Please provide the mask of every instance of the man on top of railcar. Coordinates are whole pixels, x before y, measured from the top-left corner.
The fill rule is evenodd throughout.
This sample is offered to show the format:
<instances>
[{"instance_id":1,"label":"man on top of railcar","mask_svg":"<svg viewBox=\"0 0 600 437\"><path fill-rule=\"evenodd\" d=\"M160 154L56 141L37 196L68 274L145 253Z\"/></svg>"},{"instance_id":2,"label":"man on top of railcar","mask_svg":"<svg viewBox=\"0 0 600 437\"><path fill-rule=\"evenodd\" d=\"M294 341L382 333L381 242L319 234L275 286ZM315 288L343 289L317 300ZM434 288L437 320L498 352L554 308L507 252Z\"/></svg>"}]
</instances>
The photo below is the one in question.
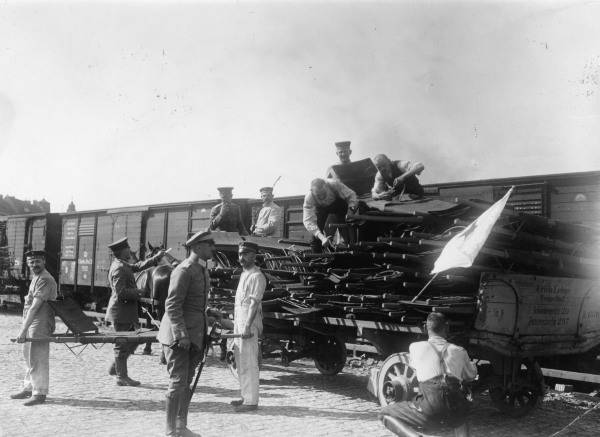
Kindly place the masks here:
<instances>
[{"instance_id":1,"label":"man on top of railcar","mask_svg":"<svg viewBox=\"0 0 600 437\"><path fill-rule=\"evenodd\" d=\"M263 202L261 210L259 212L257 220L255 225L253 225L252 234L258 236L268 236L283 237L283 231L282 227L283 223L283 209L275 203L274 204L273 187L262 187L259 191Z\"/></svg>"},{"instance_id":2,"label":"man on top of railcar","mask_svg":"<svg viewBox=\"0 0 600 437\"><path fill-rule=\"evenodd\" d=\"M210 230L218 230L232 232L237 232L241 235L248 235L248 232L243 224L240 207L232 202L232 193L233 187L218 187L219 195L221 199L221 202L212 208L210 214Z\"/></svg>"},{"instance_id":3,"label":"man on top of railcar","mask_svg":"<svg viewBox=\"0 0 600 437\"><path fill-rule=\"evenodd\" d=\"M398 160L393 161L383 154L378 154L372 160L378 171L375 176L375 179L371 194L374 200L390 200L394 197L403 194L407 194L412 198L419 198L423 196L424 191L416 176L421 174L424 169L424 165L420 162L414 162Z\"/></svg>"},{"instance_id":4,"label":"man on top of railcar","mask_svg":"<svg viewBox=\"0 0 600 437\"><path fill-rule=\"evenodd\" d=\"M350 147L352 141L340 141L334 143L336 148L336 154L339 159L339 164L334 165L346 165L352 162L350 158L352 151ZM326 174L325 178L336 178L336 175L332 168L333 166L327 168Z\"/></svg>"},{"instance_id":5,"label":"man on top of railcar","mask_svg":"<svg viewBox=\"0 0 600 437\"><path fill-rule=\"evenodd\" d=\"M165 255L165 250L161 250L149 259L133 264L128 262L131 254L127 236L107 246L112 251L114 258L111 264L108 277L111 290L111 294L105 318L112 323L115 331L135 331L138 326L138 301L144 290L137 289L134 272L138 272L157 265L159 260ZM141 383L128 377L127 359L135 350L137 344L116 343L114 347L114 361L109 368L109 374L117 376L117 386L136 386Z\"/></svg>"},{"instance_id":6,"label":"man on top of railcar","mask_svg":"<svg viewBox=\"0 0 600 437\"><path fill-rule=\"evenodd\" d=\"M303 206L303 222L306 230L313 234L313 239L311 243L311 248L314 252L318 252L322 251L322 247L327 247L331 246L330 237L325 236L324 229L328 214L334 214L339 222L345 222L345 217L347 213L355 213L358 208L358 199L355 192L339 181L332 179L323 179L317 178L312 181L310 192L305 196Z\"/></svg>"}]
</instances>

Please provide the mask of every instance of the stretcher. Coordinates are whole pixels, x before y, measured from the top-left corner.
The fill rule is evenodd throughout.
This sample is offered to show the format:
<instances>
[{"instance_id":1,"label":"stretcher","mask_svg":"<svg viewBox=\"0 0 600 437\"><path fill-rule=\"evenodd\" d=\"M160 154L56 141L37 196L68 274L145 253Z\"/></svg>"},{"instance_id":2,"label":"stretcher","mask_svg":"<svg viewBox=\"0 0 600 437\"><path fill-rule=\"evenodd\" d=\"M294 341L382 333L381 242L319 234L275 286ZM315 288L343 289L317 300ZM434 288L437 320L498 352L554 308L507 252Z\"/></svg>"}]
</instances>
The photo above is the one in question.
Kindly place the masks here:
<instances>
[{"instance_id":1,"label":"stretcher","mask_svg":"<svg viewBox=\"0 0 600 437\"><path fill-rule=\"evenodd\" d=\"M76 302L73 299L67 298L61 300L47 302L54 311L56 316L64 323L67 328L66 333L58 333L42 338L26 338L24 342L38 342L61 343L65 345L74 355L78 356L89 344L96 349L96 344L104 344L108 343L115 344L141 344L149 342L156 342L156 339L158 331L146 328L133 331L101 331L91 318L84 313ZM17 342L14 338L10 341Z\"/></svg>"}]
</instances>

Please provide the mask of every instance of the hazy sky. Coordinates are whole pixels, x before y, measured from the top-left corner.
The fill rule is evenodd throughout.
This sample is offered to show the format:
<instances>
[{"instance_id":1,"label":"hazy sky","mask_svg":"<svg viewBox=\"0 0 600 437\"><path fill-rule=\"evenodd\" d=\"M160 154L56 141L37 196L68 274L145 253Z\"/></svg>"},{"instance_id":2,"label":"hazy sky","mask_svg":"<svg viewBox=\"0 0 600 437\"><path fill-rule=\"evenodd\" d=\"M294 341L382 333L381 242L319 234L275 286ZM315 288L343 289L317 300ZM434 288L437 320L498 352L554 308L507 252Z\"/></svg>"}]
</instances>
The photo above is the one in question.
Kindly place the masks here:
<instances>
[{"instance_id":1,"label":"hazy sky","mask_svg":"<svg viewBox=\"0 0 600 437\"><path fill-rule=\"evenodd\" d=\"M421 160L427 167L420 180L424 183L594 170L600 170L600 2L329 2L41 2L5 1L0 4L0 193L27 199L48 199L54 212L64 211L72 197L78 210L214 198L216 186L233 184L235 197L257 197L257 189L282 176L275 195L305 194L311 179L322 175L335 158L334 140L352 140L354 160L384 152L397 159Z\"/></svg>"}]
</instances>

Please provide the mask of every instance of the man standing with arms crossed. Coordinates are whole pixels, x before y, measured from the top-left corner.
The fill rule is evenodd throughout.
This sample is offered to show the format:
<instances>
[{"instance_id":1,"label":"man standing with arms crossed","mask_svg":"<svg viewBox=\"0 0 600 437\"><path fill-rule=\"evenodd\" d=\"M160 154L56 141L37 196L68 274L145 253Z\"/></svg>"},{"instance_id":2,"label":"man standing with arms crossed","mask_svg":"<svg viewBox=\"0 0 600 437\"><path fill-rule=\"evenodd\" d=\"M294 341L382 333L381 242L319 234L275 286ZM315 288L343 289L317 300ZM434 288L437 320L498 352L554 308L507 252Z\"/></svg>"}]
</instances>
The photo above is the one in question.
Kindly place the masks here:
<instances>
[{"instance_id":1,"label":"man standing with arms crossed","mask_svg":"<svg viewBox=\"0 0 600 437\"><path fill-rule=\"evenodd\" d=\"M199 435L187 429L187 416L192 393L190 387L196 366L200 363L205 348L206 324L206 310L210 281L206 261L213 257L214 243L210 231L196 233L187 240L185 244L189 249L189 256L172 271L168 294L165 304L165 313L162 319L157 339L163 346L170 378L166 399L166 436L193 437Z\"/></svg>"},{"instance_id":2,"label":"man standing with arms crossed","mask_svg":"<svg viewBox=\"0 0 600 437\"><path fill-rule=\"evenodd\" d=\"M242 338L235 338L234 343L235 360L237 367L241 391L241 399L230 402L235 408L236 412L252 411L258 409L259 393L258 337L262 334L263 327L262 322L262 299L266 286L266 278L260 269L255 265L258 245L252 242L244 241L239 244L239 261L243 269L236 292L234 316L234 334L241 334Z\"/></svg>"},{"instance_id":3,"label":"man standing with arms crossed","mask_svg":"<svg viewBox=\"0 0 600 437\"><path fill-rule=\"evenodd\" d=\"M38 339L47 337L55 331L55 317L53 309L49 306L48 301L55 301L57 297L57 285L54 279L45 268L45 252L37 250L26 252L27 264L33 275L25 301L24 306L22 327L16 341L23 344L23 353L27 369L22 392L11 395L11 399L24 399L33 397L23 405L31 406L44 403L49 389L49 342L45 341L25 342L27 338Z\"/></svg>"}]
</instances>

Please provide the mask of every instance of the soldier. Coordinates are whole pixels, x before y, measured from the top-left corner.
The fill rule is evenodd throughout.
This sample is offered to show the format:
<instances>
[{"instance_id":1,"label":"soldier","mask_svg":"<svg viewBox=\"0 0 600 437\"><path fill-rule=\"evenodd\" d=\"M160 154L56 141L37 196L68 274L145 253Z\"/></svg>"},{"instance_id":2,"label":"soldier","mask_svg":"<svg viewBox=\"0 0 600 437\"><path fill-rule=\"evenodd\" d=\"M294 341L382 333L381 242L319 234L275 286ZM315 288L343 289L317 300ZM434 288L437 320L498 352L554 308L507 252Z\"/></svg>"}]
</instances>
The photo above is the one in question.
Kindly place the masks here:
<instances>
[{"instance_id":1,"label":"soldier","mask_svg":"<svg viewBox=\"0 0 600 437\"><path fill-rule=\"evenodd\" d=\"M108 247L112 251L114 258L109 270L109 284L111 288L111 294L106 313L106 319L112 323L114 331L135 331L138 326L138 301L143 291L137 288L133 272L141 271L156 265L165 253L163 249L151 258L134 264L129 264L130 248L126 237L112 243ZM127 359L135 350L136 344L115 343L114 350L115 359L109 370L109 374L117 376L116 383L120 386L138 386L140 382L129 378L127 368Z\"/></svg>"},{"instance_id":2,"label":"soldier","mask_svg":"<svg viewBox=\"0 0 600 437\"><path fill-rule=\"evenodd\" d=\"M255 225L253 225L252 234L258 236L271 236L282 237L283 211L281 207L274 203L273 198L273 187L263 187L259 190L263 204L260 211Z\"/></svg>"},{"instance_id":3,"label":"soldier","mask_svg":"<svg viewBox=\"0 0 600 437\"><path fill-rule=\"evenodd\" d=\"M411 198L419 198L423 196L424 191L416 176L421 174L424 169L424 165L420 162L400 161L402 160L391 161L385 154L380 154L373 157L373 162L378 169L372 190L372 198L375 200L390 200L395 196L400 195L404 193L409 194Z\"/></svg>"},{"instance_id":4,"label":"soldier","mask_svg":"<svg viewBox=\"0 0 600 437\"><path fill-rule=\"evenodd\" d=\"M262 299L266 285L266 277L255 264L258 245L252 242L244 241L239 244L239 261L243 269L236 292L234 315L234 334L241 334L242 338L235 338L234 343L235 362L237 367L241 391L241 399L230 402L237 412L251 411L258 409L259 393L258 339L262 332Z\"/></svg>"},{"instance_id":5,"label":"soldier","mask_svg":"<svg viewBox=\"0 0 600 437\"><path fill-rule=\"evenodd\" d=\"M11 399L24 399L33 397L23 404L29 406L44 403L49 389L49 341L25 342L27 338L38 339L47 337L53 333L55 328L55 317L53 309L49 306L48 301L55 301L57 297L57 285L54 279L45 268L45 251L36 250L27 252L26 256L27 264L33 275L24 304L22 327L16 341L23 344L23 353L27 369L22 392L11 395Z\"/></svg>"},{"instance_id":6,"label":"soldier","mask_svg":"<svg viewBox=\"0 0 600 437\"><path fill-rule=\"evenodd\" d=\"M351 143L350 141L341 141L339 142L335 142L336 151L336 155L338 156L340 163L335 165L345 165L351 163L350 156L353 153L350 147ZM327 170L326 174L326 178L336 178L336 176L331 165Z\"/></svg>"},{"instance_id":7,"label":"soldier","mask_svg":"<svg viewBox=\"0 0 600 437\"><path fill-rule=\"evenodd\" d=\"M239 206L232 202L232 193L233 187L219 187L217 189L222 202L211 209L210 216L210 230L218 230L232 232L237 232L241 235L249 235L242 221L241 212Z\"/></svg>"},{"instance_id":8,"label":"soldier","mask_svg":"<svg viewBox=\"0 0 600 437\"><path fill-rule=\"evenodd\" d=\"M339 222L344 222L347 213L355 213L358 208L358 199L355 192L339 181L332 179L322 179L316 178L311 183L311 191L305 196L303 206L303 222L306 230L313 234L313 239L311 243L311 249L315 252L321 252L323 247L331 246L330 237L325 236L324 229L328 214L334 214Z\"/></svg>"},{"instance_id":9,"label":"soldier","mask_svg":"<svg viewBox=\"0 0 600 437\"><path fill-rule=\"evenodd\" d=\"M206 308L210 283L206 261L213 257L214 245L210 231L201 231L190 237L185 244L189 249L189 256L172 271L168 294L165 304L165 313L162 319L157 339L163 346L170 378L166 399L166 435L192 437L198 435L187 429L187 416L192 393L190 387L194 374L194 370L201 360L205 348L206 324Z\"/></svg>"}]
</instances>

